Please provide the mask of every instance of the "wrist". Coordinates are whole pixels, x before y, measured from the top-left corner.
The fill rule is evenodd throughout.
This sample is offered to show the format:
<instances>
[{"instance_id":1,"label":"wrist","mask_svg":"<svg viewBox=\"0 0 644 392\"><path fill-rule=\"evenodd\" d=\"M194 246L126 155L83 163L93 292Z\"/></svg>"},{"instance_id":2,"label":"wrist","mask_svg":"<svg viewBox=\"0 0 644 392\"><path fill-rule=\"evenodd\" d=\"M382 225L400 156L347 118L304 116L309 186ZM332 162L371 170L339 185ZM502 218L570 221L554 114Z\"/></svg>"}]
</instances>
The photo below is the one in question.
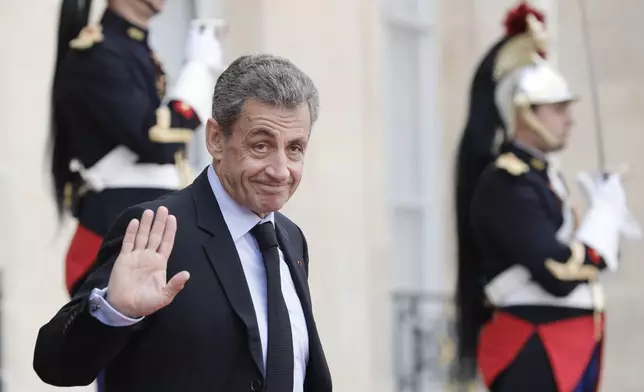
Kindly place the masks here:
<instances>
[{"instance_id":1,"label":"wrist","mask_svg":"<svg viewBox=\"0 0 644 392\"><path fill-rule=\"evenodd\" d=\"M616 270L618 262L619 234L620 223L622 219L618 209L612 204L608 203L598 202L588 211L575 235L576 239L597 252L604 260L609 270Z\"/></svg>"},{"instance_id":2,"label":"wrist","mask_svg":"<svg viewBox=\"0 0 644 392\"><path fill-rule=\"evenodd\" d=\"M138 319L142 317L142 316L136 314L131 308L119 302L118 298L115 300L111 300L108 295L109 289L102 295L105 301L112 309L120 314L125 317L131 319Z\"/></svg>"}]
</instances>

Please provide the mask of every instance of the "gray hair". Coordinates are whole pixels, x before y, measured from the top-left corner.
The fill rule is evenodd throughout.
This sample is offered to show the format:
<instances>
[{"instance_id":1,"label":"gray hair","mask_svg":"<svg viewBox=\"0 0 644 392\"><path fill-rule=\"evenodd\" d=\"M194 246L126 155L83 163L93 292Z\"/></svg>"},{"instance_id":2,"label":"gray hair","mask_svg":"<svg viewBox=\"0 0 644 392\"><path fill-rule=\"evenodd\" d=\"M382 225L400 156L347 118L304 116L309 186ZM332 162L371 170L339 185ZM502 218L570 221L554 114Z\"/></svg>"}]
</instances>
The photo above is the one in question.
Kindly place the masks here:
<instances>
[{"instance_id":1,"label":"gray hair","mask_svg":"<svg viewBox=\"0 0 644 392\"><path fill-rule=\"evenodd\" d=\"M312 125L317 121L319 106L319 98L318 91L310 77L303 72L287 59L277 56L265 54L241 56L231 63L227 69L219 76L213 93L212 115L221 127L222 131L225 135L230 135L232 131L232 126L240 116L244 103L251 99L255 99L263 103L291 109L307 104L309 109Z\"/></svg>"}]
</instances>

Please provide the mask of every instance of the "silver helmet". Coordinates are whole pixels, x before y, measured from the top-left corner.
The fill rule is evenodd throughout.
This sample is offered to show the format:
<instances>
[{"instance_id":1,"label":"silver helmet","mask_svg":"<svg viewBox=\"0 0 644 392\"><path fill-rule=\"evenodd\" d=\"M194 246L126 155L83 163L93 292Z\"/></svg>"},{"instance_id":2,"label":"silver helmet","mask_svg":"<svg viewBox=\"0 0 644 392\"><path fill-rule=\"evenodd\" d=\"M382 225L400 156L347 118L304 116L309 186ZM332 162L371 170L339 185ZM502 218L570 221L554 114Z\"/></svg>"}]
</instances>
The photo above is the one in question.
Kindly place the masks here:
<instances>
[{"instance_id":1,"label":"silver helmet","mask_svg":"<svg viewBox=\"0 0 644 392\"><path fill-rule=\"evenodd\" d=\"M531 129L550 145L556 146L561 142L538 120L533 110L534 105L548 104L575 101L577 97L570 87L566 79L546 60L539 54L546 49L545 31L542 24L532 15L528 15L526 20L528 28L526 32L513 38L504 45L495 58L494 75L496 81L495 102L507 132L511 135L515 130L515 120L519 115Z\"/></svg>"}]
</instances>

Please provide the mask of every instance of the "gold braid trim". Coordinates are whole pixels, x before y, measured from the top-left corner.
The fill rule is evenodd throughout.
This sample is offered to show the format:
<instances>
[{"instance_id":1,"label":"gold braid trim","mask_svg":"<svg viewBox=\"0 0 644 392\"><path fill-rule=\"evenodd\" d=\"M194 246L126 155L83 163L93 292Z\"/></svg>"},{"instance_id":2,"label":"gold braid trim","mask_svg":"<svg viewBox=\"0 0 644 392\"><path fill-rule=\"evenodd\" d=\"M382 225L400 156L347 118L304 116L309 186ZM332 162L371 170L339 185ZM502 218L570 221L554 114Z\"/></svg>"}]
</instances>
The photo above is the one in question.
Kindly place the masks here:
<instances>
[{"instance_id":1,"label":"gold braid trim","mask_svg":"<svg viewBox=\"0 0 644 392\"><path fill-rule=\"evenodd\" d=\"M157 123L149 129L149 137L151 141L161 143L189 143L194 133L192 130L184 128L171 128L171 116L170 109L166 107L163 107L156 110Z\"/></svg>"},{"instance_id":2,"label":"gold braid trim","mask_svg":"<svg viewBox=\"0 0 644 392\"><path fill-rule=\"evenodd\" d=\"M588 265L584 265L585 255L585 248L583 244L575 242L570 245L571 253L571 257L564 263L551 259L546 259L545 264L546 268L558 279L563 281L584 280L592 281L598 277L599 271L595 266Z\"/></svg>"}]
</instances>

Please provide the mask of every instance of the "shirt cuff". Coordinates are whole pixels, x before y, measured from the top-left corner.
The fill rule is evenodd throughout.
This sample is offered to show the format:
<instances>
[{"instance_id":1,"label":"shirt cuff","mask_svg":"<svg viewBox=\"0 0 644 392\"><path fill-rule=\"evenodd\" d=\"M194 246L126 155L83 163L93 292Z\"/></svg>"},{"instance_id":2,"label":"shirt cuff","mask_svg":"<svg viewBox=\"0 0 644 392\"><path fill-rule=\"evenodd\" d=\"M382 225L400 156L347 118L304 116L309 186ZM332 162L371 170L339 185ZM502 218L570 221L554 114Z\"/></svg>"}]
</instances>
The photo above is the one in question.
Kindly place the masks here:
<instances>
[{"instance_id":1,"label":"shirt cuff","mask_svg":"<svg viewBox=\"0 0 644 392\"><path fill-rule=\"evenodd\" d=\"M91 293L89 298L90 314L104 324L113 327L124 327L133 325L141 321L144 317L133 319L123 315L112 307L106 300L107 288L101 289L95 288Z\"/></svg>"}]
</instances>

